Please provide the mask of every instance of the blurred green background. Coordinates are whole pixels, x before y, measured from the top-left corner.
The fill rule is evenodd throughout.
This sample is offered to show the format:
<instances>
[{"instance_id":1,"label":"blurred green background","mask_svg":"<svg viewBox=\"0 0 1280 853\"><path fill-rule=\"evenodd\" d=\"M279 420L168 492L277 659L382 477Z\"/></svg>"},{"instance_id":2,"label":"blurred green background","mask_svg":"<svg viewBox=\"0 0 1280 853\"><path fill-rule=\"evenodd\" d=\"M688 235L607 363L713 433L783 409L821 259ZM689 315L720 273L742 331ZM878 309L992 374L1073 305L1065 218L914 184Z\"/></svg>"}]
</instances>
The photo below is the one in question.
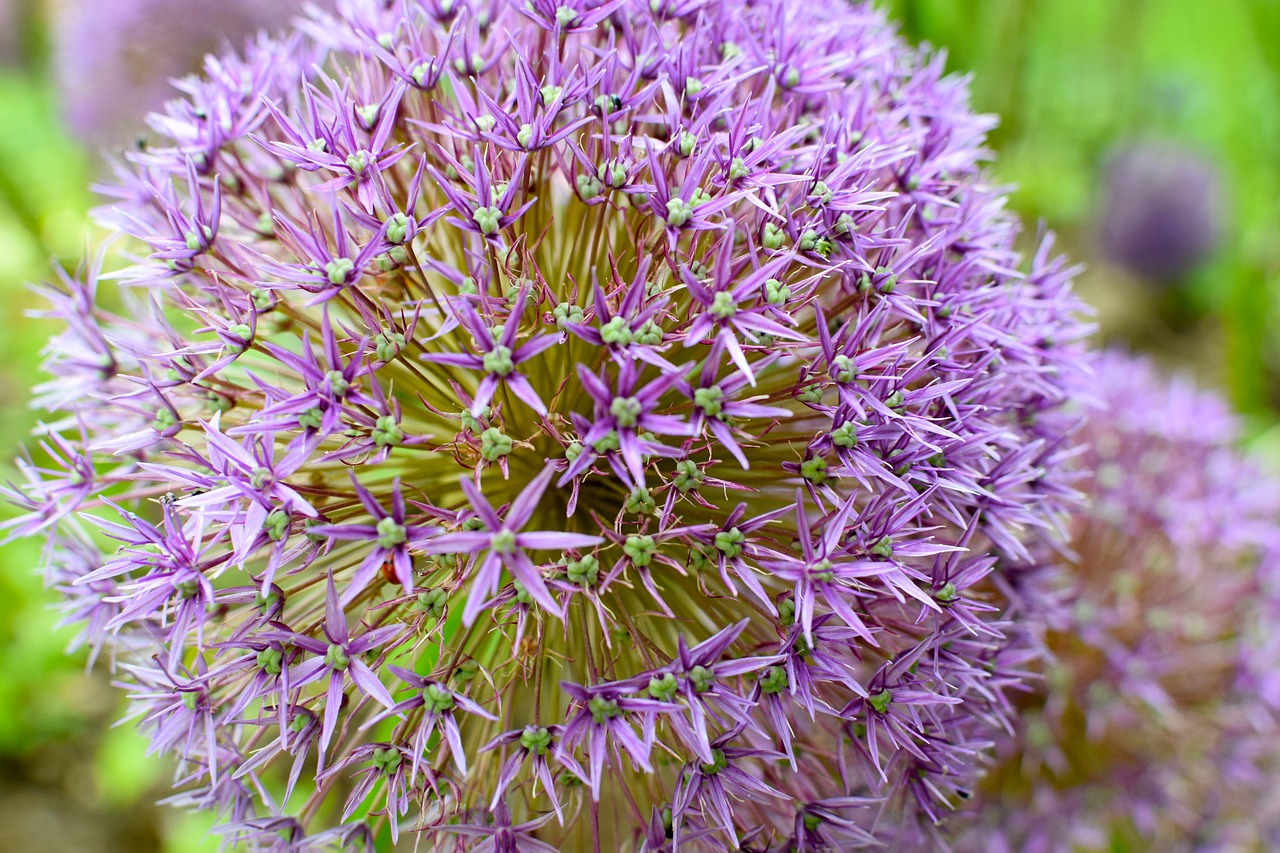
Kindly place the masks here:
<instances>
[{"instance_id":1,"label":"blurred green background","mask_svg":"<svg viewBox=\"0 0 1280 853\"><path fill-rule=\"evenodd\" d=\"M1280 309L1280 109L1280 0L885 0L908 38L947 49L949 69L972 73L975 107L1002 116L993 138L995 180L1017 186L1011 201L1032 232L1040 221L1060 233L1060 247L1086 266L1078 287L1095 306L1103 338L1137 347L1228 391L1260 447L1280 448L1277 413L1280 408ZM0 817L12 851L198 851L217 848L205 835L206 822L151 805L165 792L166 767L145 755L145 745L129 726L111 727L122 703L102 666L86 679L84 656L64 654L71 632L54 628L57 616L36 572L40 542L6 544L0 554ZM101 161L68 132L54 70L58 46L50 9L31 0L0 0L0 431L0 478L13 478L11 460L37 419L27 406L49 327L26 314L40 306L26 284L44 278L51 259L73 264L92 240L86 213L93 200L86 187L101 171ZM1128 268L1103 249L1109 161L1135 140L1182 148L1221 178L1217 193L1175 174L1162 214L1215 212L1222 236L1213 252L1157 281ZM63 0L60 15L75 14L76 3Z\"/></svg>"}]
</instances>

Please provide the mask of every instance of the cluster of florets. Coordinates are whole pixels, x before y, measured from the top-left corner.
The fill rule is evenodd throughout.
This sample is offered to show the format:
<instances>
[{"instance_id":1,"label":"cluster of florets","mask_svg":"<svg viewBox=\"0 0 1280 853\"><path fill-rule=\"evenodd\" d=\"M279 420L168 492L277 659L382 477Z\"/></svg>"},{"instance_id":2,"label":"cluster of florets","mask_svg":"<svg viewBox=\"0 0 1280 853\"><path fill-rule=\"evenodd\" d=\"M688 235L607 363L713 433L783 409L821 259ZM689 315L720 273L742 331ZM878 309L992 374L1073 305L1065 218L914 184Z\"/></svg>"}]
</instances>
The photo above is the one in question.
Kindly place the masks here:
<instances>
[{"instance_id":1,"label":"cluster of florets","mask_svg":"<svg viewBox=\"0 0 1280 853\"><path fill-rule=\"evenodd\" d=\"M964 797L1022 671L1006 653L1006 622L1024 606L999 579L1001 559L1029 560L1028 537L1052 536L1072 492L1060 474L1072 440L1062 394L1082 337L1065 269L1042 248L1021 272L1015 223L978 171L987 121L970 114L964 84L896 39L876 11L839 2L633 0L509 2L346 2L334 18L317 13L292 40L256 42L245 58L216 59L153 124L167 143L132 153L102 217L135 263L112 274L125 286L100 297L93 269L50 290L61 331L38 402L62 415L44 433L50 464L30 468L21 533L51 537L50 574L94 645L111 645L155 749L180 756L177 802L217 811L231 838L271 849L362 846L413 825L428 846L507 850L845 849L937 819Z\"/></svg>"},{"instance_id":2,"label":"cluster of florets","mask_svg":"<svg viewBox=\"0 0 1280 853\"><path fill-rule=\"evenodd\" d=\"M1099 403L1081 433L1088 505L1074 520L1072 560L1053 563L1065 606L1049 623L1043 686L1019 709L1015 736L999 743L999 764L982 785L973 825L961 836L960 849L1067 850L1094 849L1275 849L1280 842L1280 803L1273 784L1280 767L1280 698L1276 677L1280 660L1280 491L1274 474L1238 450L1239 430L1220 397L1198 391L1187 379L1169 380L1145 361L1113 353L1101 359L1088 391Z\"/></svg>"}]
</instances>

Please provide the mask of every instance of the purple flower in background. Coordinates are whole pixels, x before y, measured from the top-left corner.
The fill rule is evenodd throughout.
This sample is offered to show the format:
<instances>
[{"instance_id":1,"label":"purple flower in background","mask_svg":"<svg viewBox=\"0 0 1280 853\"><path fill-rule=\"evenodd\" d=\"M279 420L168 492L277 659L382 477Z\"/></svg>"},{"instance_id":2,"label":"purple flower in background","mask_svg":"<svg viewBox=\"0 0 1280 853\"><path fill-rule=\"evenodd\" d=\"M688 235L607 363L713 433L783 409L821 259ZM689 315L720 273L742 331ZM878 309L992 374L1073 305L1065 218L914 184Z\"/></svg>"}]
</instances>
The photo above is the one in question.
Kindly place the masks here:
<instances>
[{"instance_id":1,"label":"purple flower in background","mask_svg":"<svg viewBox=\"0 0 1280 853\"><path fill-rule=\"evenodd\" d=\"M17 65L23 60L23 39L28 23L25 19L28 12L27 6L23 0L0 0L0 68Z\"/></svg>"},{"instance_id":2,"label":"purple flower in background","mask_svg":"<svg viewBox=\"0 0 1280 853\"><path fill-rule=\"evenodd\" d=\"M1215 164L1207 156L1170 141L1148 140L1121 146L1112 153L1103 170L1099 212L1098 237L1103 256L1136 274L1159 283L1173 282L1189 274L1215 250L1223 233L1226 210L1223 181Z\"/></svg>"},{"instance_id":3,"label":"purple flower in background","mask_svg":"<svg viewBox=\"0 0 1280 853\"><path fill-rule=\"evenodd\" d=\"M302 0L220 0L216 4L195 0L70 0L52 5L52 41L55 69L67 121L76 134L96 143L119 144L142 130L145 113L158 108L173 95L169 80L197 71L204 56L230 43L237 43L261 29L280 29L304 8Z\"/></svg>"},{"instance_id":4,"label":"purple flower in background","mask_svg":"<svg viewBox=\"0 0 1280 853\"><path fill-rule=\"evenodd\" d=\"M490 751L504 747L510 748L510 756L500 772L494 788L494 797L489 809L496 813L504 801L507 788L520 772L525 761L529 761L535 784L541 786L550 799L557 818L563 825L564 815L550 761L552 757L578 778L584 778L584 771L571 756L560 752L555 748L563 734L563 726L541 726L530 724L519 730L501 734L484 747L481 751Z\"/></svg>"},{"instance_id":5,"label":"purple flower in background","mask_svg":"<svg viewBox=\"0 0 1280 853\"><path fill-rule=\"evenodd\" d=\"M668 390L678 382L679 372L673 371L642 385L639 378L644 369L643 362L628 361L619 369L615 386L583 366L578 366L578 380L593 402L593 416L589 418L575 414L574 424L582 434L580 451L558 483L563 485L588 472L601 453L611 454L610 461L615 474L635 487L644 487L644 460L646 456L679 456L677 451L656 441L654 434L682 436L691 430L682 418L657 413L656 406Z\"/></svg>"},{"instance_id":6,"label":"purple flower in background","mask_svg":"<svg viewBox=\"0 0 1280 853\"><path fill-rule=\"evenodd\" d=\"M1027 672L1023 646L1048 605L1009 574L1057 539L1076 498L1069 475L1077 416L1064 405L1085 351L1070 275L1047 241L1028 259L1015 251L1020 227L981 172L989 121L971 114L963 81L943 75L941 58L906 47L877 10L836 0L593 0L526 5L505 0L342 0L334 14L312 9L293 34L211 59L150 122L155 140L123 156L99 219L118 234L99 262L48 287L49 315L63 322L49 349L42 442L57 458L24 464L10 495L25 511L10 532L49 538L47 574L92 645L112 653L158 748L183 760L173 803L214 812L228 841L265 850L273 826L287 849L363 849L392 831L428 850L629 851L681 848L771 850L876 840L917 846L971 786ZM131 24L138 51L160 23ZM212 27L239 3L201 13Z\"/></svg>"},{"instance_id":7,"label":"purple flower in background","mask_svg":"<svg viewBox=\"0 0 1280 853\"><path fill-rule=\"evenodd\" d=\"M510 811L502 804L492 812L492 823L480 824L458 824L441 828L443 832L457 834L466 839L480 839L476 841L465 842L465 849L482 853L559 853L560 848L538 840L534 836L534 831L550 820L549 814L517 826L512 824Z\"/></svg>"},{"instance_id":8,"label":"purple flower in background","mask_svg":"<svg viewBox=\"0 0 1280 853\"><path fill-rule=\"evenodd\" d=\"M409 774L407 769L415 754L405 745L370 743L359 747L340 763L329 768L317 778L322 781L344 773L350 773L351 769L363 765L353 776L356 781L343 807L343 821L349 819L369 797L375 786L383 785L385 808L381 811L388 817L393 844L399 840L398 816L408 811L411 795L420 794L420 787Z\"/></svg>"},{"instance_id":9,"label":"purple flower in background","mask_svg":"<svg viewBox=\"0 0 1280 853\"><path fill-rule=\"evenodd\" d=\"M668 666L650 674L647 688L650 695L668 702L679 697L687 712L668 715L666 719L688 749L704 762L712 762L714 753L708 729L712 724L723 725L727 723L736 730L753 725L752 704L727 686L731 680L743 674L756 672L778 661L777 657L747 657L725 660L725 655L748 624L744 621L722 630L691 649L681 636L676 659Z\"/></svg>"},{"instance_id":10,"label":"purple flower in background","mask_svg":"<svg viewBox=\"0 0 1280 853\"><path fill-rule=\"evenodd\" d=\"M739 840L736 836L732 802L736 800L759 800L769 798L785 798L786 795L745 771L734 762L752 758L779 758L773 751L728 746L738 732L731 730L711 744L711 759L707 761L696 760L682 770L673 805L673 841L678 849L680 826L685 814L692 811L703 815L717 828L723 831L737 847Z\"/></svg>"},{"instance_id":11,"label":"purple flower in background","mask_svg":"<svg viewBox=\"0 0 1280 853\"><path fill-rule=\"evenodd\" d=\"M1169 379L1144 360L1113 352L1101 358L1087 391L1099 401L1082 433L1090 449L1080 461L1091 506L1074 520L1071 558L1044 554L1063 606L1049 622L1043 686L1025 700L1013 736L1000 739L997 763L974 799L972 820L958 836L958 849L1065 850L1088 848L1181 849L1193 838L1195 849L1273 849L1280 840L1280 810L1274 783L1280 770L1280 696L1274 689L1280 665L1280 474L1238 449L1240 430L1219 396L1197 390L1186 378Z\"/></svg>"}]
</instances>

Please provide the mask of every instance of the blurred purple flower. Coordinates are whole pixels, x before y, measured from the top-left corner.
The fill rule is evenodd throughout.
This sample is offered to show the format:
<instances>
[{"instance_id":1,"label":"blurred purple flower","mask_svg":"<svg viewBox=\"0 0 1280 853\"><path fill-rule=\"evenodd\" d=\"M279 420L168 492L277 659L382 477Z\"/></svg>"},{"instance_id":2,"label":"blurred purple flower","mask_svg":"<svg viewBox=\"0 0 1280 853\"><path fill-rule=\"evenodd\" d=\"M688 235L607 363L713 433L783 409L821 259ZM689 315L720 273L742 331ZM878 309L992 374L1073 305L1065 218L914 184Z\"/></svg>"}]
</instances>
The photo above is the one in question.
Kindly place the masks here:
<instances>
[{"instance_id":1,"label":"blurred purple flower","mask_svg":"<svg viewBox=\"0 0 1280 853\"><path fill-rule=\"evenodd\" d=\"M29 4L24 0L0 0L0 69L19 64L23 57L23 36L25 32L25 14L28 10Z\"/></svg>"},{"instance_id":2,"label":"blurred purple flower","mask_svg":"<svg viewBox=\"0 0 1280 853\"><path fill-rule=\"evenodd\" d=\"M1074 522L1073 554L1067 562L1052 561L1064 605L1049 625L1043 687L1023 702L1014 737L1001 739L996 766L975 800L973 824L957 840L961 850L1193 849L1198 850L1275 849L1280 842L1280 804L1275 793L1280 771L1280 705L1274 687L1280 656L1280 476L1237 448L1241 432L1219 396L1199 391L1186 379L1168 379L1145 360L1114 353L1101 358L1087 392L1099 402L1082 434L1090 451L1080 460L1091 504Z\"/></svg>"},{"instance_id":3,"label":"blurred purple flower","mask_svg":"<svg viewBox=\"0 0 1280 853\"><path fill-rule=\"evenodd\" d=\"M303 9L304 0L68 0L51 4L54 65L67 123L78 136L95 144L119 145L141 130L144 116L174 95L170 81L198 70L204 57L229 43L235 46L261 29L279 29Z\"/></svg>"},{"instance_id":4,"label":"blurred purple flower","mask_svg":"<svg viewBox=\"0 0 1280 853\"><path fill-rule=\"evenodd\" d=\"M1135 274L1157 282L1173 282L1189 274L1217 248L1222 234L1226 212L1223 183L1217 167L1208 157L1171 141L1143 141L1122 146L1112 153L1103 170L1098 224L1100 247L1105 257Z\"/></svg>"}]
</instances>

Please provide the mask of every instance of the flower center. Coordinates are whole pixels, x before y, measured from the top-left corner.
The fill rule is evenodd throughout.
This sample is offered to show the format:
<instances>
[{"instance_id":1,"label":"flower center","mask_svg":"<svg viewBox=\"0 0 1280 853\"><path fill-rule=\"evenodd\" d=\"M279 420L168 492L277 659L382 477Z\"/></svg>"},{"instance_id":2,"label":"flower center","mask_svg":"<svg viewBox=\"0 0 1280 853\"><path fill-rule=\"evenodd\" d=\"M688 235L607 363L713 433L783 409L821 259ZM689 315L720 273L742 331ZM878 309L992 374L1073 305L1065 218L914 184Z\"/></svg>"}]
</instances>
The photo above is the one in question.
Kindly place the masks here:
<instances>
[{"instance_id":1,"label":"flower center","mask_svg":"<svg viewBox=\"0 0 1280 853\"><path fill-rule=\"evenodd\" d=\"M498 345L483 355L483 367L485 371L503 377L510 375L516 369L512 356L512 350L506 346Z\"/></svg>"},{"instance_id":2,"label":"flower center","mask_svg":"<svg viewBox=\"0 0 1280 853\"><path fill-rule=\"evenodd\" d=\"M593 697L588 702L588 709L594 723L602 724L622 714L617 699L607 699L600 697Z\"/></svg>"},{"instance_id":3,"label":"flower center","mask_svg":"<svg viewBox=\"0 0 1280 853\"><path fill-rule=\"evenodd\" d=\"M670 702L675 696L679 687L676 677L671 673L665 673L661 677L655 676L650 678L648 686L648 692L651 697L659 701Z\"/></svg>"},{"instance_id":4,"label":"flower center","mask_svg":"<svg viewBox=\"0 0 1280 853\"><path fill-rule=\"evenodd\" d=\"M422 691L425 709L428 713L439 714L451 710L455 705L455 700L453 694L445 688L435 684L428 684Z\"/></svg>"},{"instance_id":5,"label":"flower center","mask_svg":"<svg viewBox=\"0 0 1280 853\"><path fill-rule=\"evenodd\" d=\"M395 747L375 748L372 752L370 761L372 766L378 769L381 774L388 776L393 775L401 764L403 757L399 749Z\"/></svg>"},{"instance_id":6,"label":"flower center","mask_svg":"<svg viewBox=\"0 0 1280 853\"><path fill-rule=\"evenodd\" d=\"M639 418L643 411L642 403L635 397L613 398L610 408L610 412L614 417L618 426L623 428L634 427L638 422Z\"/></svg>"},{"instance_id":7,"label":"flower center","mask_svg":"<svg viewBox=\"0 0 1280 853\"><path fill-rule=\"evenodd\" d=\"M732 294L726 291L719 291L714 294L712 304L710 308L710 313L718 319L725 320L732 318L738 313L738 306Z\"/></svg>"},{"instance_id":8,"label":"flower center","mask_svg":"<svg viewBox=\"0 0 1280 853\"><path fill-rule=\"evenodd\" d=\"M703 763L700 768L703 775L710 776L716 775L727 767L727 759L723 749L712 749L713 760L709 763Z\"/></svg>"},{"instance_id":9,"label":"flower center","mask_svg":"<svg viewBox=\"0 0 1280 853\"><path fill-rule=\"evenodd\" d=\"M494 552L500 554L511 554L515 552L517 548L517 534L509 529L504 528L494 533L491 542L491 547Z\"/></svg>"},{"instance_id":10,"label":"flower center","mask_svg":"<svg viewBox=\"0 0 1280 853\"><path fill-rule=\"evenodd\" d=\"M350 664L350 658L346 650L342 645L336 644L329 644L324 660L325 665L329 668L336 671L345 671Z\"/></svg>"},{"instance_id":11,"label":"flower center","mask_svg":"<svg viewBox=\"0 0 1280 853\"><path fill-rule=\"evenodd\" d=\"M390 517L384 517L376 524L377 538L377 544L382 548L388 550L393 549L407 541L407 530L405 526L400 524L394 519Z\"/></svg>"},{"instance_id":12,"label":"flower center","mask_svg":"<svg viewBox=\"0 0 1280 853\"><path fill-rule=\"evenodd\" d=\"M886 689L878 693L871 695L867 700L877 713L885 714L893 698L892 690Z\"/></svg>"},{"instance_id":13,"label":"flower center","mask_svg":"<svg viewBox=\"0 0 1280 853\"><path fill-rule=\"evenodd\" d=\"M544 727L529 725L522 732L520 738L520 744L526 750L541 756L546 754L550 746L552 738L548 729Z\"/></svg>"}]
</instances>

